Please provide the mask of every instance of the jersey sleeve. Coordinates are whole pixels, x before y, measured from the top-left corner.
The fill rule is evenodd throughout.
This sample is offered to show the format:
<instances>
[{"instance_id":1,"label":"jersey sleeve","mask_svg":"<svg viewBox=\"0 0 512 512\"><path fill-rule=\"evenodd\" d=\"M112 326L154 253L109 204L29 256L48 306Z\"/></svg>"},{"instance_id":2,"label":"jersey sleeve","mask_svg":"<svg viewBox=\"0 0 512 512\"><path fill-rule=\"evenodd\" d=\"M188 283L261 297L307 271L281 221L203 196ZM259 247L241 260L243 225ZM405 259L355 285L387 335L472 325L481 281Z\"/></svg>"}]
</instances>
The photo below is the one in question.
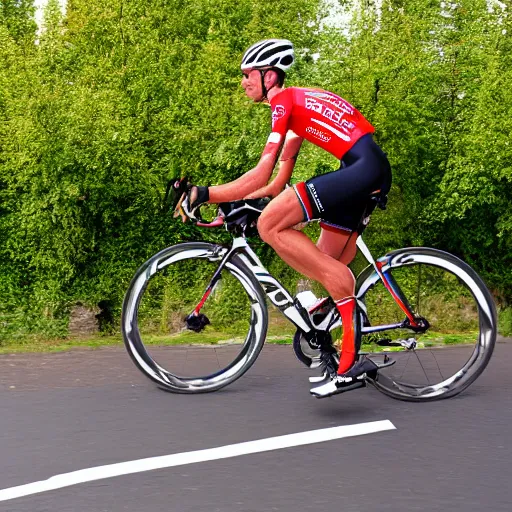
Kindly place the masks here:
<instances>
[{"instance_id":1,"label":"jersey sleeve","mask_svg":"<svg viewBox=\"0 0 512 512\"><path fill-rule=\"evenodd\" d=\"M277 140L277 133L279 136L279 142L283 141L289 128L289 123L293 107L293 90L289 87L275 97L271 105L272 115L272 132L270 137Z\"/></svg>"}]
</instances>

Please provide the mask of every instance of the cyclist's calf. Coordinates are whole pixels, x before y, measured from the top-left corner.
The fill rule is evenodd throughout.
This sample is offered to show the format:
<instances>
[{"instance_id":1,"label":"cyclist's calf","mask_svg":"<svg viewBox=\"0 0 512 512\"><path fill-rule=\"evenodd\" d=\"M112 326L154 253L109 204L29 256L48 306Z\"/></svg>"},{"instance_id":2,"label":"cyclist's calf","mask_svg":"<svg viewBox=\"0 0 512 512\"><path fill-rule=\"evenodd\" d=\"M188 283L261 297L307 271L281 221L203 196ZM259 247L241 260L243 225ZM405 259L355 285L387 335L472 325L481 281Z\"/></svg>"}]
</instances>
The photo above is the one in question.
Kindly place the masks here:
<instances>
[{"instance_id":1,"label":"cyclist's calf","mask_svg":"<svg viewBox=\"0 0 512 512\"><path fill-rule=\"evenodd\" d=\"M347 266L318 249L312 241L303 233L294 229L295 225L303 220L302 210L293 189L287 189L267 206L258 220L258 230L262 239L271 246L284 261L298 272L313 280L320 282L334 299L343 298L354 294L354 278Z\"/></svg>"}]
</instances>

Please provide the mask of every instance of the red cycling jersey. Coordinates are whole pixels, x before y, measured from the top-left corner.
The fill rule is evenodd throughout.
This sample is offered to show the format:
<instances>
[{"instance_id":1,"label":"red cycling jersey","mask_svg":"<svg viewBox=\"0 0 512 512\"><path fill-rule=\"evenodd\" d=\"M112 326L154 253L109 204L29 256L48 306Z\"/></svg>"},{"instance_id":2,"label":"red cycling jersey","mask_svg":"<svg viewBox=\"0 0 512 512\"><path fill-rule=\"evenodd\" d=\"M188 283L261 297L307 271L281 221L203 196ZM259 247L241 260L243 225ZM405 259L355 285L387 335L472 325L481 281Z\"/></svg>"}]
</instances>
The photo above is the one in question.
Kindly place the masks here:
<instances>
[{"instance_id":1,"label":"red cycling jersey","mask_svg":"<svg viewBox=\"0 0 512 512\"><path fill-rule=\"evenodd\" d=\"M281 142L289 131L290 131L324 149L340 160L356 141L364 135L375 131L373 127L360 112L344 99L330 92L318 89L290 87L285 89L274 97L271 102L272 116L272 133L279 134L280 138L271 134L269 142Z\"/></svg>"}]
</instances>

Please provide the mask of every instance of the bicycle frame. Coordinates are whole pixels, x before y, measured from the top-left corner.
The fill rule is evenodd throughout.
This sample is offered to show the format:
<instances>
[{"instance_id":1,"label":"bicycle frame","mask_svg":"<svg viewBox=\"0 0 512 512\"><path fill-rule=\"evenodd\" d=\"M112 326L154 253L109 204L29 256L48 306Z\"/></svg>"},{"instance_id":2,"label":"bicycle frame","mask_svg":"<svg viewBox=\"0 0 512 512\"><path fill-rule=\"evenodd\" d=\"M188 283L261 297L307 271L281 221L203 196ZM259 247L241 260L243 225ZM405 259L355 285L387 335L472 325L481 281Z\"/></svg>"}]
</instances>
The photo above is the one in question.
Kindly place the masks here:
<instances>
[{"instance_id":1,"label":"bicycle frame","mask_svg":"<svg viewBox=\"0 0 512 512\"><path fill-rule=\"evenodd\" d=\"M130 356L141 371L165 390L180 393L199 393L219 390L239 378L253 365L265 342L268 325L267 297L297 329L293 339L293 348L300 361L311 369L319 360L322 350L332 347L331 331L341 325L341 318L331 298L320 301L311 309L303 299L311 294L292 296L265 268L246 240L246 226L255 227L253 218L246 217L241 207L229 220L227 215L216 219L204 227L221 227L224 223L228 232L234 234L231 244L223 245L200 241L177 244L166 248L154 255L140 266L130 284L123 303L122 324L123 339ZM449 308L452 293L460 293L462 308L454 301L455 308L461 312L464 323L468 312L470 316L463 341L473 346L458 370L445 372L437 362L437 349L443 342L443 330L439 331L440 343L431 344L429 337L417 343L416 336L396 340L378 336L371 340L381 346L400 346L411 353L396 357L401 369L379 372L367 378L378 390L394 398L415 401L427 401L454 396L469 386L481 373L488 363L496 340L497 315L491 294L477 273L457 257L435 248L412 247L395 250L375 261L360 236L355 242L369 264L357 277L355 288L362 334L395 329L403 329L421 334L429 329L429 322L419 314L422 310L427 316L433 311L433 339L437 340L439 321L434 310L429 307L428 297L443 304L444 294L439 295L437 283L444 285L446 278ZM194 310L184 318L187 328L199 334L211 321L201 310L213 315L213 324L219 323L222 334L231 337L230 326L223 324L223 319L215 305L210 309L203 306L216 286L221 287L226 270L228 285L235 279L242 300L241 307L249 305L250 321L246 310L244 317L248 321L245 340L239 349L228 348L225 356L234 355L232 362L221 362L214 348L216 366L213 372L199 377L194 369L182 376L183 364L178 360L179 373L173 373L153 359L143 340L151 331L153 322L146 322L153 314L153 297L162 299L167 311L165 294L160 294L168 276L176 277L175 272L161 274L162 278L149 291L150 299L144 299L150 281L157 273L178 262L189 260L192 264L197 258L210 267L209 282ZM370 326L370 321L378 311L365 311L371 304L377 306L387 292L401 310L404 319L400 323ZM414 296L414 311L410 306L402 290ZM411 361L412 380L403 373ZM433 381L426 373L431 365L435 373ZM360 353L361 357L382 356L378 353ZM386 354L382 363L375 362L380 369L386 361ZM413 364L421 373L418 380ZM189 309L188 298L182 305ZM157 303L154 313L161 314ZM229 293L232 286L226 286L224 291ZM380 289L381 281L388 292ZM428 359L422 365L423 353ZM427 296L424 304L418 299ZM204 265L200 265L202 279ZM201 341L201 334L193 339ZM184 313L180 304L179 314Z\"/></svg>"},{"instance_id":2,"label":"bicycle frame","mask_svg":"<svg viewBox=\"0 0 512 512\"><path fill-rule=\"evenodd\" d=\"M262 287L269 300L298 328L307 333L317 329L312 325L307 312L297 299L291 296L289 292L268 272L250 246L244 237L235 237L233 241L231 248L221 247L215 256L221 258L219 266L209 283L204 294L194 311L195 316L199 314L202 307L218 281L222 270L226 266L233 255L237 254L248 267ZM405 314L406 318L403 322L392 324L362 327L362 335L392 329L408 328L417 331L421 331L425 329L418 320L405 296L389 271L381 271L387 261L386 257L375 261L360 235L355 242L364 256L373 267L392 297ZM341 324L338 319L337 325Z\"/></svg>"}]
</instances>

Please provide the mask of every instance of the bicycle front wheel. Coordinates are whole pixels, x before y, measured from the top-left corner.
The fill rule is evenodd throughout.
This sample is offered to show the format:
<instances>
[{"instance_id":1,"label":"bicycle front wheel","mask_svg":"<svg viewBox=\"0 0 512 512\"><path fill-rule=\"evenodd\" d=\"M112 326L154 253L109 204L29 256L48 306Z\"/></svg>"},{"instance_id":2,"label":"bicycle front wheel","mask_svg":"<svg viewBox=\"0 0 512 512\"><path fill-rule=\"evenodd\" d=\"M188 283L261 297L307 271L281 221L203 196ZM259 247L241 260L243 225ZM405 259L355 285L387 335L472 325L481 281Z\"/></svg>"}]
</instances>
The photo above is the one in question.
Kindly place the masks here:
<instances>
[{"instance_id":1,"label":"bicycle front wheel","mask_svg":"<svg viewBox=\"0 0 512 512\"><path fill-rule=\"evenodd\" d=\"M390 253L379 260L384 275L389 278L393 288L401 291L416 316L425 319L430 327L420 334L409 329L375 332L363 337L363 350L374 352L375 343L392 346L380 350L393 351L389 355L396 363L378 371L374 379L368 379L377 389L394 398L411 401L426 401L452 397L467 388L482 372L488 364L495 344L497 332L497 317L493 299L485 284L473 269L455 256L439 250L428 248L409 248ZM367 326L367 331L379 325L389 325L402 322L405 317L373 268L369 267L358 279L357 295L360 303L366 307L368 320L372 327ZM364 345L367 340L375 342Z\"/></svg>"},{"instance_id":2,"label":"bicycle front wheel","mask_svg":"<svg viewBox=\"0 0 512 512\"><path fill-rule=\"evenodd\" d=\"M127 350L138 368L161 388L177 393L197 393L215 391L233 382L244 374L254 363L265 341L268 322L266 303L261 287L252 273L238 256L232 255L218 274L212 291L205 293L227 249L217 245L200 242L177 244L159 252L140 267L130 285L123 304L122 321L122 333ZM203 316L196 317L197 322L187 328L185 318L198 309Z\"/></svg>"}]
</instances>

